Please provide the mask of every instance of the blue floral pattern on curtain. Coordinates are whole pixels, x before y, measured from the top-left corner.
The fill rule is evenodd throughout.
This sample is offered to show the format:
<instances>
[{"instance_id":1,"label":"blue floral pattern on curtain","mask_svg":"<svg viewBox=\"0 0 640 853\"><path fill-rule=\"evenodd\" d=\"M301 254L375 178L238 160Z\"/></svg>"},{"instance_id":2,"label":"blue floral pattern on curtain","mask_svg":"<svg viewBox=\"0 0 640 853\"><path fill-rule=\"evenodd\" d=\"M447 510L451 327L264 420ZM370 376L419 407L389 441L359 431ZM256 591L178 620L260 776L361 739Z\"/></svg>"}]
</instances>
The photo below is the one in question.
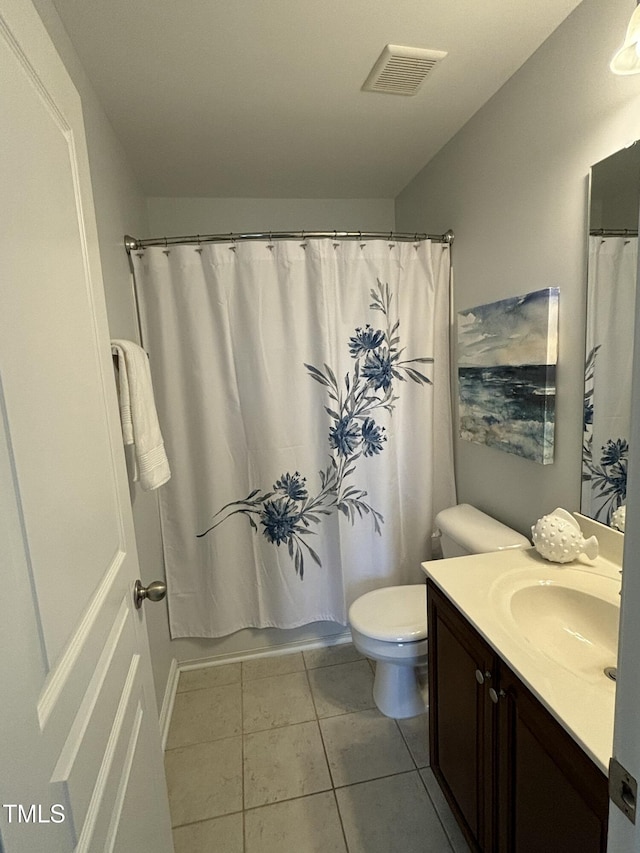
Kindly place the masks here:
<instances>
[{"instance_id":1,"label":"blue floral pattern on curtain","mask_svg":"<svg viewBox=\"0 0 640 853\"><path fill-rule=\"evenodd\" d=\"M316 564L321 565L321 559L305 538L315 533L312 526L320 524L323 517L340 510L352 524L369 514L378 535L384 522L383 515L368 503L366 491L355 486L350 478L356 473L358 460L382 453L386 440L385 429L373 418L379 409L391 414L398 399L393 382L411 380L419 385L432 384L430 379L416 368L416 364L434 362L430 356L400 360L405 348L400 348L399 321L392 316L393 293L378 278L376 287L370 291L370 309L382 313L386 320L385 329L377 329L369 324L358 328L349 340L349 351L354 363L353 370L346 374L342 386L328 363L321 368L305 363L309 376L325 388L330 402L323 407L331 420L328 437L331 454L328 466L318 472L319 490L310 496L306 478L298 472L282 474L268 491L255 488L245 498L227 503L212 516L213 525L196 537L205 537L235 514L245 516L254 532L261 532L268 541L276 546L286 545L297 575L304 579L304 557L309 555Z\"/></svg>"},{"instance_id":2,"label":"blue floral pattern on curtain","mask_svg":"<svg viewBox=\"0 0 640 853\"><path fill-rule=\"evenodd\" d=\"M626 500L628 455L629 447L627 440L623 438L610 438L601 446L599 454L594 452L593 443L595 363L601 345L595 345L587 357L585 368L584 419L583 459L582 483L589 482L594 501L599 504L594 514L595 520L610 524L614 513Z\"/></svg>"}]
</instances>

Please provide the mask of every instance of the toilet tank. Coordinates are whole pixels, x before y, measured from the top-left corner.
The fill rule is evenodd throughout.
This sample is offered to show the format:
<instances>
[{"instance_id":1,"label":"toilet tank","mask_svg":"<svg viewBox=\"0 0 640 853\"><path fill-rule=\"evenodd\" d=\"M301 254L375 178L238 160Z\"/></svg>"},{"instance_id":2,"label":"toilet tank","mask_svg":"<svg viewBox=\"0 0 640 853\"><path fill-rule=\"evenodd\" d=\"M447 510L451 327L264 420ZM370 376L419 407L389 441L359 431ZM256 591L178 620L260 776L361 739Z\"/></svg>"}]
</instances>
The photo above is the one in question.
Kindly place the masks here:
<instances>
[{"instance_id":1,"label":"toilet tank","mask_svg":"<svg viewBox=\"0 0 640 853\"><path fill-rule=\"evenodd\" d=\"M524 536L474 507L468 504L461 504L443 510L436 516L435 523L441 534L442 553L444 558L512 549L531 547L531 542Z\"/></svg>"}]
</instances>

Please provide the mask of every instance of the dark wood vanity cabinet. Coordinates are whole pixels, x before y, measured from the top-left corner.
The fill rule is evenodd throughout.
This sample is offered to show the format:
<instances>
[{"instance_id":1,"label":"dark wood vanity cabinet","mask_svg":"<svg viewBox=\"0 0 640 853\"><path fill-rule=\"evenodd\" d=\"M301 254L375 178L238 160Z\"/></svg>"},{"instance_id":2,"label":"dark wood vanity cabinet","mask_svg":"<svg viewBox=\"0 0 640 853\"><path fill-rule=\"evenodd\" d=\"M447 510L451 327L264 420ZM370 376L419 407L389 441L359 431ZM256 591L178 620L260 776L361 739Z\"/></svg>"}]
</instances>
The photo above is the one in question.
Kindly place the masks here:
<instances>
[{"instance_id":1,"label":"dark wood vanity cabinet","mask_svg":"<svg viewBox=\"0 0 640 853\"><path fill-rule=\"evenodd\" d=\"M427 591L429 635L429 713L431 766L468 840L474 843L476 850L492 850L494 782L492 747L494 737L492 709L486 686L493 666L494 653L437 589L428 582Z\"/></svg>"},{"instance_id":2,"label":"dark wood vanity cabinet","mask_svg":"<svg viewBox=\"0 0 640 853\"><path fill-rule=\"evenodd\" d=\"M473 851L499 853L605 853L608 807L607 778L435 585L428 580L430 743L432 769Z\"/></svg>"}]
</instances>

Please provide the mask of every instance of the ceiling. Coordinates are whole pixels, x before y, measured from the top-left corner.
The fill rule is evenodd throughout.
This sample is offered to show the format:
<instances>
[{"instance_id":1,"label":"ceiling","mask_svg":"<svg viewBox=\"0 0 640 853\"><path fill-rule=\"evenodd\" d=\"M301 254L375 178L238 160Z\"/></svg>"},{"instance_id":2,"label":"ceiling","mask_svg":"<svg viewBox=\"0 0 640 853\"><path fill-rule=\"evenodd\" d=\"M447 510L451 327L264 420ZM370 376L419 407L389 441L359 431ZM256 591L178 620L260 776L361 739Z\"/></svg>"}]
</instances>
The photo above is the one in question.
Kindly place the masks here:
<instances>
[{"instance_id":1,"label":"ceiling","mask_svg":"<svg viewBox=\"0 0 640 853\"><path fill-rule=\"evenodd\" d=\"M439 150L512 75L581 1L571 0L340 0L53 0L57 10L147 196L183 197L394 198ZM361 86L387 43L448 51L447 57L436 66L415 96L402 96L361 91Z\"/></svg>"}]
</instances>

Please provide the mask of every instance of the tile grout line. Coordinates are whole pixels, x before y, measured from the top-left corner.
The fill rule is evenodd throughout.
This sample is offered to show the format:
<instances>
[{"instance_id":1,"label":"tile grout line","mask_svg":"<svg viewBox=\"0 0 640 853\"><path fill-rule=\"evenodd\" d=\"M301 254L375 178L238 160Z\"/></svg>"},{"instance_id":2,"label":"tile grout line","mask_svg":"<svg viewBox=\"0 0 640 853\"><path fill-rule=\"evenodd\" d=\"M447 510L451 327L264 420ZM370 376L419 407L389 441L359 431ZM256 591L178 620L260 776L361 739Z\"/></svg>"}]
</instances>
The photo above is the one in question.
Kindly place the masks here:
<instances>
[{"instance_id":1,"label":"tile grout line","mask_svg":"<svg viewBox=\"0 0 640 853\"><path fill-rule=\"evenodd\" d=\"M428 798L432 805L434 811L443 830L444 834L447 839L450 849L450 853L455 853L454 845L446 826L441 816L440 811L437 807L429 791L429 789L422 774L418 770L418 775L427 795Z\"/></svg>"},{"instance_id":2,"label":"tile grout line","mask_svg":"<svg viewBox=\"0 0 640 853\"><path fill-rule=\"evenodd\" d=\"M316 719L325 757L326 762L332 787L331 791L337 814L345 847L346 853L349 853L349 846L346 834L342 813L338 802L335 782L328 755L324 736L320 722L312 686L309 676L309 670L306 659L303 654L303 658L313 704L316 712Z\"/></svg>"},{"instance_id":3,"label":"tile grout line","mask_svg":"<svg viewBox=\"0 0 640 853\"><path fill-rule=\"evenodd\" d=\"M335 805L339 820L346 851L349 853L349 846L347 838L342 815L339 804L337 798L337 792L334 786L333 791L332 790Z\"/></svg>"},{"instance_id":4,"label":"tile grout line","mask_svg":"<svg viewBox=\"0 0 640 853\"><path fill-rule=\"evenodd\" d=\"M320 723L320 718L318 715L317 708L315 702L315 698L309 677L308 679L310 692L316 713L316 720L325 758L326 763L333 791L335 797L335 783L330 763L325 740ZM307 672L307 678L308 676L308 670Z\"/></svg>"},{"instance_id":5,"label":"tile grout line","mask_svg":"<svg viewBox=\"0 0 640 853\"><path fill-rule=\"evenodd\" d=\"M333 790L342 790L360 785L365 785L370 783L393 778L400 776L406 776L411 774L420 773L414 769L410 769L408 770L396 771L391 773L387 773L380 776L375 776L369 779L364 779L343 785L339 785Z\"/></svg>"},{"instance_id":6,"label":"tile grout line","mask_svg":"<svg viewBox=\"0 0 640 853\"><path fill-rule=\"evenodd\" d=\"M416 770L420 771L420 768L411 748L409 743L397 719L394 720L399 731L406 748L414 764Z\"/></svg>"},{"instance_id":7,"label":"tile grout line","mask_svg":"<svg viewBox=\"0 0 640 853\"><path fill-rule=\"evenodd\" d=\"M240 666L240 717L241 739L241 775L242 829L242 847L243 853L246 849L247 839L246 840L245 799L245 743L244 720L244 666L241 661Z\"/></svg>"},{"instance_id":8,"label":"tile grout line","mask_svg":"<svg viewBox=\"0 0 640 853\"><path fill-rule=\"evenodd\" d=\"M343 835L344 831L335 793L335 784L330 764L326 746L315 700L315 697L309 676L309 670L303 654L303 659L305 666L305 672L307 677L307 681L316 717L315 721L316 723L322 746L330 782L331 788L341 824ZM345 842L346 845L346 837Z\"/></svg>"}]
</instances>

